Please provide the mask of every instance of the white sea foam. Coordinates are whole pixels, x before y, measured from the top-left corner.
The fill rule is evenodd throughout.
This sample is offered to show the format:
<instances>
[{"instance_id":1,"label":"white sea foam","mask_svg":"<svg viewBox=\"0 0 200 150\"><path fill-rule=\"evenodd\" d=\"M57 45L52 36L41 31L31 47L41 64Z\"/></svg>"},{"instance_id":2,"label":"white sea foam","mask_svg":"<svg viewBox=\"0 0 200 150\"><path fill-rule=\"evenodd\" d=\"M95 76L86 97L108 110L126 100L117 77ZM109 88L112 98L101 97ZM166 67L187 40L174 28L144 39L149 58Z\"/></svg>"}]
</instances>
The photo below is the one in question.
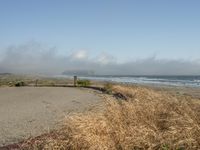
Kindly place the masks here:
<instances>
[{"instance_id":1,"label":"white sea foam","mask_svg":"<svg viewBox=\"0 0 200 150\"><path fill-rule=\"evenodd\" d=\"M106 81L119 83L136 84L146 84L163 85L180 86L196 87L200 87L200 76L90 76L92 77L89 76L85 77L78 77L81 79L86 79L100 81ZM68 76L62 75L63 76L58 76L61 77L72 78L72 76Z\"/></svg>"}]
</instances>

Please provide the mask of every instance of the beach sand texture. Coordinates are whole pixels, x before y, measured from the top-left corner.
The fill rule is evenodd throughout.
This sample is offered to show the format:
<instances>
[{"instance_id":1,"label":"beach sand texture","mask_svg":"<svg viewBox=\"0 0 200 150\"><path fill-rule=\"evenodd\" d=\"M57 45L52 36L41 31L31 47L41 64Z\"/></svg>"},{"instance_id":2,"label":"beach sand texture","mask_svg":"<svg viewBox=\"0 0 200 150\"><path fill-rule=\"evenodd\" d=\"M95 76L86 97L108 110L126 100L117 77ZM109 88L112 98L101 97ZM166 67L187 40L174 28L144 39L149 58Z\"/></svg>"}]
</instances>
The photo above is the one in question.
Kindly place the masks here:
<instances>
[{"instance_id":1,"label":"beach sand texture","mask_svg":"<svg viewBox=\"0 0 200 150\"><path fill-rule=\"evenodd\" d=\"M57 87L56 88L52 87L5 87L0 89L0 146L20 141L31 136L35 136L40 135L47 132L52 129L56 126L58 126L58 122L62 120L64 116L70 113L78 112L82 112L87 109L100 102L100 97L91 92L75 88Z\"/></svg>"}]
</instances>

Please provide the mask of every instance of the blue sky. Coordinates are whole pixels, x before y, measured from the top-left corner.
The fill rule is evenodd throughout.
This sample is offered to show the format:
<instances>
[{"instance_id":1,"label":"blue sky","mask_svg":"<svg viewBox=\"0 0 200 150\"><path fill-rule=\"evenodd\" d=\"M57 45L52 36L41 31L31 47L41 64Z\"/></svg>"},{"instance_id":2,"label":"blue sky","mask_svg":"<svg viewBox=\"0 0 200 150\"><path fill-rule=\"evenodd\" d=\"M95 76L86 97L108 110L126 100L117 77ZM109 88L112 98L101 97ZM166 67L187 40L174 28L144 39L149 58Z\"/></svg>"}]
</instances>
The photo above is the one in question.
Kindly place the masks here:
<instances>
[{"instance_id":1,"label":"blue sky","mask_svg":"<svg viewBox=\"0 0 200 150\"><path fill-rule=\"evenodd\" d=\"M86 50L93 56L97 55L104 52L114 56L120 61L127 61L140 58L155 56L159 58L176 59L198 59L200 55L200 1L196 0L151 0L153 1L145 0L78 0L0 0L0 48L15 44L21 44L25 42L33 40L56 48L59 53L64 55L69 52L82 49Z\"/></svg>"},{"instance_id":2,"label":"blue sky","mask_svg":"<svg viewBox=\"0 0 200 150\"><path fill-rule=\"evenodd\" d=\"M93 70L98 74L103 74L164 75L200 75L200 0L194 0L124 0L0 0L0 72L22 73L35 74L59 74L66 70Z\"/></svg>"}]
</instances>

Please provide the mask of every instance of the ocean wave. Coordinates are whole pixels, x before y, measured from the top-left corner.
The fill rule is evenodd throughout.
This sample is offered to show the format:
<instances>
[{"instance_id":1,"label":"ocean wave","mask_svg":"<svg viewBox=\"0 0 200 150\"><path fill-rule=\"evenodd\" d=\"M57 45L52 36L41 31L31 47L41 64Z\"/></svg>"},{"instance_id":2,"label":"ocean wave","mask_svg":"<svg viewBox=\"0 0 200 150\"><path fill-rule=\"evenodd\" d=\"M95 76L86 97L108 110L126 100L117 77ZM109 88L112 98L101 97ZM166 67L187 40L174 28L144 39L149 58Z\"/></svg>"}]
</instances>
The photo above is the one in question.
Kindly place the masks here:
<instances>
[{"instance_id":1,"label":"ocean wave","mask_svg":"<svg viewBox=\"0 0 200 150\"><path fill-rule=\"evenodd\" d=\"M90 76L85 77L80 77L78 78L85 79L101 81L107 81L119 83L124 83L135 84L133 83L140 84L148 84L163 85L180 86L198 87L200 87L200 76L168 76L170 77L164 76L165 77L161 76L160 77L156 76L149 77L145 76ZM66 77L70 78L73 76L63 76L62 74L62 77Z\"/></svg>"}]
</instances>

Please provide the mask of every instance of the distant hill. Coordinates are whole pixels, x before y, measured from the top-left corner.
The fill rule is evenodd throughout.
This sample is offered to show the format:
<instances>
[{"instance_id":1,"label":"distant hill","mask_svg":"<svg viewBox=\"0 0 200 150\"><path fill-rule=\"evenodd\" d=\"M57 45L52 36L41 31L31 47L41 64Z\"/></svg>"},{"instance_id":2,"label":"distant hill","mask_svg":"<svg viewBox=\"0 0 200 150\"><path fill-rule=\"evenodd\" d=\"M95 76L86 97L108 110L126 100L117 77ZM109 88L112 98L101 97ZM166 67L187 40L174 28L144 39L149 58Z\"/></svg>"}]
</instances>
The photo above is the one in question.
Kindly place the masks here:
<instances>
[{"instance_id":1,"label":"distant hill","mask_svg":"<svg viewBox=\"0 0 200 150\"><path fill-rule=\"evenodd\" d=\"M95 72L91 70L67 70L65 71L61 74L66 75L71 75L84 76L90 76L95 75Z\"/></svg>"},{"instance_id":2,"label":"distant hill","mask_svg":"<svg viewBox=\"0 0 200 150\"><path fill-rule=\"evenodd\" d=\"M11 73L0 73L0 75L14 75Z\"/></svg>"}]
</instances>

